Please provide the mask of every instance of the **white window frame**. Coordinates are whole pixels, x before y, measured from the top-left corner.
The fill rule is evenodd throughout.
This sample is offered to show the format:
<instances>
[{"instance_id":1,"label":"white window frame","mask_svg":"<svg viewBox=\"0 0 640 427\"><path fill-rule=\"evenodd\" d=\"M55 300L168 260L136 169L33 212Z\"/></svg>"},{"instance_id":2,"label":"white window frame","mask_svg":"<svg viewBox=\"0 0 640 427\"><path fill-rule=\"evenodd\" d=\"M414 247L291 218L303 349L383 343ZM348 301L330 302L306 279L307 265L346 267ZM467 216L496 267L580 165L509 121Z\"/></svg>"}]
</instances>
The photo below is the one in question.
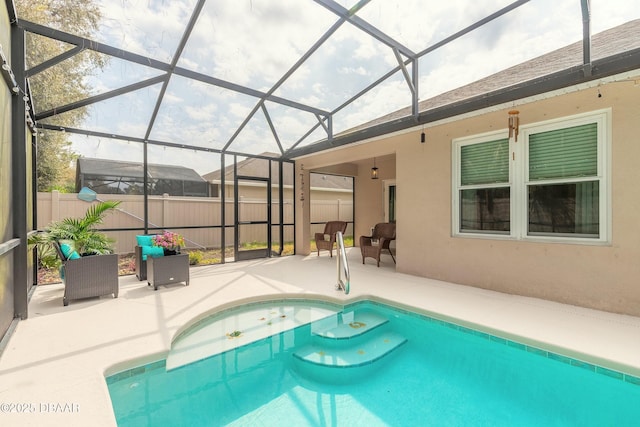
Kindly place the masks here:
<instances>
[{"instance_id":1,"label":"white window frame","mask_svg":"<svg viewBox=\"0 0 640 427\"><path fill-rule=\"evenodd\" d=\"M466 186L462 186L460 168L462 158L461 153L464 146L489 142L508 138L508 130L502 130L468 137L453 139L454 152L452 169L453 173L453 190L452 199L453 203L452 212L453 217L452 222L452 234L456 236L475 237L499 239L509 239L513 238L513 211L514 207L513 192L513 162L509 160L509 175L508 182L495 184L485 184ZM510 187L510 209L511 213L509 233L503 232L460 231L460 192L462 189L485 188L502 188L505 187ZM512 153L512 141L509 139L509 153Z\"/></svg>"},{"instance_id":2,"label":"white window frame","mask_svg":"<svg viewBox=\"0 0 640 427\"><path fill-rule=\"evenodd\" d=\"M472 144L487 142L508 137L508 130L504 130L467 137L454 139L452 146L452 236L457 237L505 240L518 240L536 242L583 244L587 245L610 244L611 238L611 180L610 176L611 166L611 108L521 126L517 143L513 137L509 140L510 155L509 164L509 183L495 185L499 187L510 186L510 233L493 233L478 231L460 231L460 191L462 187L460 180L461 154L461 147ZM541 235L528 235L528 204L527 187L529 183L528 151L529 135L547 131L583 125L590 123L597 123L597 140L598 160L597 175L586 180L592 181L596 180L600 183L599 194L599 237L588 237ZM562 182L564 180L549 180L549 183ZM488 188L494 185L481 185L477 187Z\"/></svg>"}]
</instances>

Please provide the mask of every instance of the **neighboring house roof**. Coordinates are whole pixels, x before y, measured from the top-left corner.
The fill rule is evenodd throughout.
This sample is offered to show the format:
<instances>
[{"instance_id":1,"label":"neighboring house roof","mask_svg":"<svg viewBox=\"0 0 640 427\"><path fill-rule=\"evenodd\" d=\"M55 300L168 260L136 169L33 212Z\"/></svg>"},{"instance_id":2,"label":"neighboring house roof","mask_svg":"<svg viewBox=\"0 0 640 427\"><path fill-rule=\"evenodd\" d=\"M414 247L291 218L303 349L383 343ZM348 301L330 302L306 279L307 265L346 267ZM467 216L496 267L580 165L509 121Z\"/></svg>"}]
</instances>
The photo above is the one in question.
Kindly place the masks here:
<instances>
[{"instance_id":1,"label":"neighboring house roof","mask_svg":"<svg viewBox=\"0 0 640 427\"><path fill-rule=\"evenodd\" d=\"M310 187L344 190L353 190L353 185L351 180L343 176L339 176L327 174L318 174L312 173L310 176ZM269 162L262 158L250 158L237 163L238 174L243 176L268 177L268 168ZM221 179L220 169L206 174L202 177L211 182L219 182ZM230 166L225 167L225 181L229 184L233 184L233 176L234 168L231 164ZM288 186L293 186L293 173L283 173L283 185ZM275 153L265 152L259 156L277 159L280 155ZM276 170L272 174L272 184L277 185L279 182L279 177Z\"/></svg>"},{"instance_id":2,"label":"neighboring house roof","mask_svg":"<svg viewBox=\"0 0 640 427\"><path fill-rule=\"evenodd\" d=\"M77 173L79 174L103 176L137 178L142 178L144 172L142 163L80 157L77 161ZM152 179L162 179L180 181L207 182L195 170L180 166L152 164L148 164L148 177Z\"/></svg>"},{"instance_id":3,"label":"neighboring house roof","mask_svg":"<svg viewBox=\"0 0 640 427\"><path fill-rule=\"evenodd\" d=\"M268 178L268 169L270 162L263 158L248 158L237 163L238 175ZM221 181L221 173L219 169L203 175L203 178L209 181ZM233 164L225 167L225 180L231 182L233 178L234 167ZM275 159L279 158L279 154L268 152L264 152L258 155L261 156ZM273 176L274 181L277 182L278 176ZM285 185L287 180L285 177Z\"/></svg>"}]
</instances>

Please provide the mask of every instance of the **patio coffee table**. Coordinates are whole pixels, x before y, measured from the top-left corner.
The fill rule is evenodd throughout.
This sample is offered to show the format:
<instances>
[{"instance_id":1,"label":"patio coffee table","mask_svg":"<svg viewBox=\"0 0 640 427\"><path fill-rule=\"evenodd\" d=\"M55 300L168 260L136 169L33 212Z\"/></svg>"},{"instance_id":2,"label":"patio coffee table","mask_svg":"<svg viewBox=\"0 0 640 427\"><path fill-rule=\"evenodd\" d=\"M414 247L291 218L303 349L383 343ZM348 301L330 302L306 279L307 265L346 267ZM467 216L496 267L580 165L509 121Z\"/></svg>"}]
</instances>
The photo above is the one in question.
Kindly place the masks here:
<instances>
[{"instance_id":1,"label":"patio coffee table","mask_svg":"<svg viewBox=\"0 0 640 427\"><path fill-rule=\"evenodd\" d=\"M168 256L153 258L155 257L148 257L147 262L147 277L148 285L152 285L156 291L159 285L164 285L173 283L184 282L187 287L189 284L189 259L188 254L177 254Z\"/></svg>"}]
</instances>

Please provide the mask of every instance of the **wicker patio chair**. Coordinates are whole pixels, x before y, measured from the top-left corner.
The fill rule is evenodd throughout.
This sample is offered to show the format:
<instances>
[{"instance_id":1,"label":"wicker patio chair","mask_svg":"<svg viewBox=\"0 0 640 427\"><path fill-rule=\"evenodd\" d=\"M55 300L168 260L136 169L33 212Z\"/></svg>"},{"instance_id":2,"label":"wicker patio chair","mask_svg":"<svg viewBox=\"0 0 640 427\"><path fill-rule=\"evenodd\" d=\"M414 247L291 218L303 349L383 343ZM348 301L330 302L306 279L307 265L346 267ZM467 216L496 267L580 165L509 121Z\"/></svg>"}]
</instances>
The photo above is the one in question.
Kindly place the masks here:
<instances>
[{"instance_id":1,"label":"wicker patio chair","mask_svg":"<svg viewBox=\"0 0 640 427\"><path fill-rule=\"evenodd\" d=\"M335 241L336 241L336 234L339 230L344 234L348 224L344 221L329 221L325 224L324 233L315 233L315 241L317 249L318 255L319 256L321 248L322 249L330 251L330 255L332 258L332 253Z\"/></svg>"},{"instance_id":2,"label":"wicker patio chair","mask_svg":"<svg viewBox=\"0 0 640 427\"><path fill-rule=\"evenodd\" d=\"M118 297L119 290L118 279L118 254L112 254L86 256L75 259L69 259L64 255L58 242L54 242L53 244L63 264L62 269L63 280L65 285L63 300L63 305L67 306L70 300L108 295L112 294L114 298Z\"/></svg>"},{"instance_id":3,"label":"wicker patio chair","mask_svg":"<svg viewBox=\"0 0 640 427\"><path fill-rule=\"evenodd\" d=\"M163 251L161 247L154 246L152 240L155 234L151 234L147 235L136 235L136 245L134 246L135 264L135 274L138 280L143 281L147 279L147 256L162 256ZM159 250L160 253L156 252Z\"/></svg>"},{"instance_id":4,"label":"wicker patio chair","mask_svg":"<svg viewBox=\"0 0 640 427\"><path fill-rule=\"evenodd\" d=\"M135 262L135 275L138 280L143 281L147 279L147 263L146 259L143 259L142 247L137 245L134 246Z\"/></svg>"},{"instance_id":5,"label":"wicker patio chair","mask_svg":"<svg viewBox=\"0 0 640 427\"><path fill-rule=\"evenodd\" d=\"M390 244L396 237L396 227L395 223L379 223L375 225L372 236L360 236L360 246L363 264L365 263L365 258L370 257L376 259L378 268L380 264L380 257L382 250L387 250L391 256L395 265L396 261L395 258L390 248Z\"/></svg>"}]
</instances>

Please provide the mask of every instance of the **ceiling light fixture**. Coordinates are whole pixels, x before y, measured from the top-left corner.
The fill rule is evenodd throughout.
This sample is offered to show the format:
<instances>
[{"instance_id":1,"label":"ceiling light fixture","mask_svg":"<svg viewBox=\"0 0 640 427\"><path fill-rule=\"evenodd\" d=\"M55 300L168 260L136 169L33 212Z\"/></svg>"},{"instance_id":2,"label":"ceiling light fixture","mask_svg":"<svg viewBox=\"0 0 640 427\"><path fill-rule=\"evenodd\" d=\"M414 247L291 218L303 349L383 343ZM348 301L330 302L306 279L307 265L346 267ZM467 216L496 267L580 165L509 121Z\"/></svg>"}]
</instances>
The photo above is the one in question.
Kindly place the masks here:
<instances>
[{"instance_id":1,"label":"ceiling light fixture","mask_svg":"<svg viewBox=\"0 0 640 427\"><path fill-rule=\"evenodd\" d=\"M378 169L376 166L376 160L374 156L373 166L371 169L371 179L378 179Z\"/></svg>"}]
</instances>

